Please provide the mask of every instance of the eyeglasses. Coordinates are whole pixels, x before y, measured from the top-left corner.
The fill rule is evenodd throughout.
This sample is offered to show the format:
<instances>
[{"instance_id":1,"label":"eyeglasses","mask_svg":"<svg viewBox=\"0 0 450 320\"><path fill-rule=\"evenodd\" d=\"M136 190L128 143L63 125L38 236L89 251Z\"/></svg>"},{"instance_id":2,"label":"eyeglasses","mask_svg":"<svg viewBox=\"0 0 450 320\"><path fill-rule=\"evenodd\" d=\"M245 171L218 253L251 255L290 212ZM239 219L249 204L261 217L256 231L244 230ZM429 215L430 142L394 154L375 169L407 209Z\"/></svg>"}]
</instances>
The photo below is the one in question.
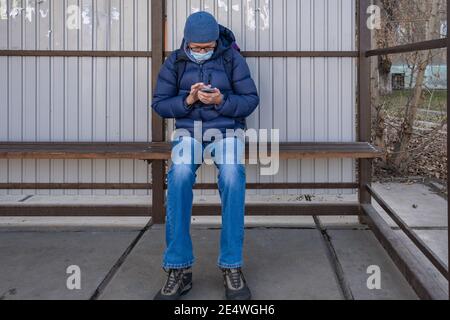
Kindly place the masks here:
<instances>
[{"instance_id":1,"label":"eyeglasses","mask_svg":"<svg viewBox=\"0 0 450 320\"><path fill-rule=\"evenodd\" d=\"M211 46L207 47L188 47L194 52L199 53L203 51L205 52L209 52L214 50L215 48L215 46Z\"/></svg>"}]
</instances>

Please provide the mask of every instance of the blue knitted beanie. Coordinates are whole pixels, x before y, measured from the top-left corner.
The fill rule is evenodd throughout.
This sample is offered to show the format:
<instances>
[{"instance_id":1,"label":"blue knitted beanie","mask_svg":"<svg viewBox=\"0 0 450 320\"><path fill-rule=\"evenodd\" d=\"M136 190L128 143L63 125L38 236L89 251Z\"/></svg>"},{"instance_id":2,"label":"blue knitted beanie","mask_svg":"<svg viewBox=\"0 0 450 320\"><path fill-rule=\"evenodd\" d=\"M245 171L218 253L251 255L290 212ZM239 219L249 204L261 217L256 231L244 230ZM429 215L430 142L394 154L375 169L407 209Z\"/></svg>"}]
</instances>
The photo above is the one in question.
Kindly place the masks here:
<instances>
[{"instance_id":1,"label":"blue knitted beanie","mask_svg":"<svg viewBox=\"0 0 450 320\"><path fill-rule=\"evenodd\" d=\"M199 11L190 15L187 19L185 26L184 33L184 38L187 43L206 43L210 42L215 41L219 38L219 25L214 16L207 12L203 11Z\"/></svg>"}]
</instances>

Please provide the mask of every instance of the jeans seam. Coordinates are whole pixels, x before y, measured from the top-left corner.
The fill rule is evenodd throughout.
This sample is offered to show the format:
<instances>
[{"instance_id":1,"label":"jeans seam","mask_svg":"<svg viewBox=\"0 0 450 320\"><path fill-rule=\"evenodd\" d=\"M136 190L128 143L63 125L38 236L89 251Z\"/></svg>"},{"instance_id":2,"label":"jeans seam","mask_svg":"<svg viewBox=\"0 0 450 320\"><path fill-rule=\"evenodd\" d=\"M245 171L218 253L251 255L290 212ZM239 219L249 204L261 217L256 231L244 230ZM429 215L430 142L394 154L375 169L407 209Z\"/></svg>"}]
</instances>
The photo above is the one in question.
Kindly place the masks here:
<instances>
[{"instance_id":1,"label":"jeans seam","mask_svg":"<svg viewBox=\"0 0 450 320\"><path fill-rule=\"evenodd\" d=\"M179 263L175 264L173 263L169 263L163 262L162 266L166 268L184 268L189 267L193 265L195 261L195 258L187 262L183 263Z\"/></svg>"},{"instance_id":2,"label":"jeans seam","mask_svg":"<svg viewBox=\"0 0 450 320\"><path fill-rule=\"evenodd\" d=\"M218 260L217 264L219 267L226 268L235 268L240 267L244 264L242 262L231 264L223 263L219 261Z\"/></svg>"}]
</instances>

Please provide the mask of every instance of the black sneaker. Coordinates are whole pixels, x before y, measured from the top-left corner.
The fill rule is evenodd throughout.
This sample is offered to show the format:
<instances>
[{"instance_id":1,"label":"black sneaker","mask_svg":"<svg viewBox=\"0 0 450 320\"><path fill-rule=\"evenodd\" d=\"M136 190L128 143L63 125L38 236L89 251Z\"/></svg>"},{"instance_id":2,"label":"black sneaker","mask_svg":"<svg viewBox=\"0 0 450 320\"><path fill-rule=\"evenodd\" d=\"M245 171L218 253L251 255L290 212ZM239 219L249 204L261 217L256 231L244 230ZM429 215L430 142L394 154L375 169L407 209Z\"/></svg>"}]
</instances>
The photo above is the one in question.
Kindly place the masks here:
<instances>
[{"instance_id":1,"label":"black sneaker","mask_svg":"<svg viewBox=\"0 0 450 320\"><path fill-rule=\"evenodd\" d=\"M225 290L225 295L228 300L251 300L251 293L243 274L241 268L221 268L223 273L224 282Z\"/></svg>"},{"instance_id":2,"label":"black sneaker","mask_svg":"<svg viewBox=\"0 0 450 320\"><path fill-rule=\"evenodd\" d=\"M164 267L163 269L168 275L166 282L162 288L155 294L154 300L178 300L182 295L187 293L192 287L192 269L190 266L189 268L177 269L170 269L166 270Z\"/></svg>"}]
</instances>

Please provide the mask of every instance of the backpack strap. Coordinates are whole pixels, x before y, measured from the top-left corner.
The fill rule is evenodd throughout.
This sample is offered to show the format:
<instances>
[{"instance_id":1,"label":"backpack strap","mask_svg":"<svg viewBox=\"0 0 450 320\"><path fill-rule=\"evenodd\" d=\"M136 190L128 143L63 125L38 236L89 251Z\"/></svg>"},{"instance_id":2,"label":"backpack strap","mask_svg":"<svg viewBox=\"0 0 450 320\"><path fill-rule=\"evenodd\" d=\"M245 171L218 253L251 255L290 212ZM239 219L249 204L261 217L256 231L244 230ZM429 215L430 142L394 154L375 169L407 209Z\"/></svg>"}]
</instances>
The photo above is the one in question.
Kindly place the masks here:
<instances>
[{"instance_id":1,"label":"backpack strap","mask_svg":"<svg viewBox=\"0 0 450 320\"><path fill-rule=\"evenodd\" d=\"M179 59L178 55L180 49L177 49L175 53L175 62L177 73L177 87L179 90L180 86L181 80L186 68L186 64L187 64L186 60L182 59Z\"/></svg>"},{"instance_id":2,"label":"backpack strap","mask_svg":"<svg viewBox=\"0 0 450 320\"><path fill-rule=\"evenodd\" d=\"M231 48L225 51L223 55L224 64L224 68L228 78L229 82L232 88L233 82L233 50L235 50L235 49L231 47Z\"/></svg>"}]
</instances>

